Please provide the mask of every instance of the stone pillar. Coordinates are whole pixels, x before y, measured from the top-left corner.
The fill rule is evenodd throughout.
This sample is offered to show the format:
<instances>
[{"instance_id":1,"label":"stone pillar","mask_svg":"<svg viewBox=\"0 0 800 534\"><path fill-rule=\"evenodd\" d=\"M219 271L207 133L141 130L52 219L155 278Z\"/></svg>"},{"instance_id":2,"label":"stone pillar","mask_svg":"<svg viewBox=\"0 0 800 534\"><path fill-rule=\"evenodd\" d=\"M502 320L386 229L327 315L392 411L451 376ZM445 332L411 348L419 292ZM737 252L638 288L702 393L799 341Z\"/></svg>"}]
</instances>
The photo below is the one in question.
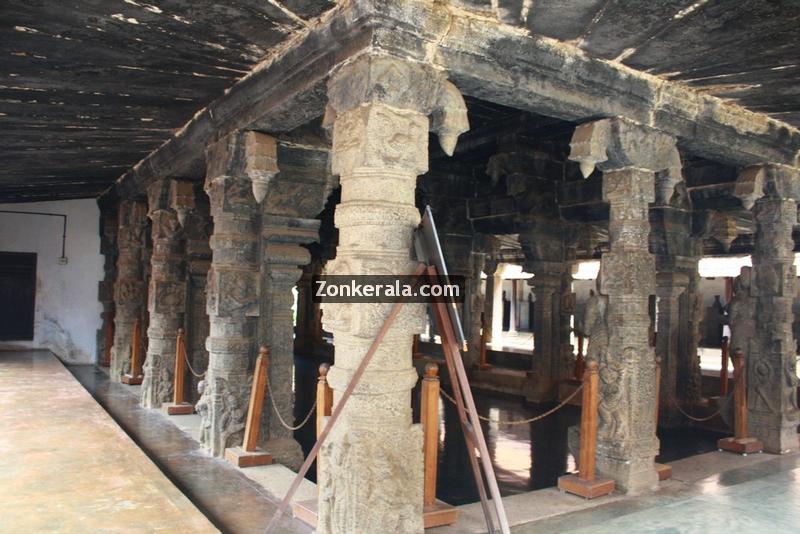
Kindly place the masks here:
<instances>
[{"instance_id":1,"label":"stone pillar","mask_svg":"<svg viewBox=\"0 0 800 534\"><path fill-rule=\"evenodd\" d=\"M763 441L766 451L774 453L792 452L798 449L797 427L800 420L796 394L797 388L795 342L792 330L792 303L797 291L797 281L794 263L792 230L797 223L797 201L800 197L800 177L796 168L779 165L759 165L744 169L737 180L735 194L742 200L744 207L753 211L756 227L751 285L749 289L751 305L755 303L755 331L748 347L738 346L748 342L739 332L732 332L736 345L730 346L734 350L741 347L745 352L747 367L747 392L749 433Z\"/></svg>"},{"instance_id":2,"label":"stone pillar","mask_svg":"<svg viewBox=\"0 0 800 534\"><path fill-rule=\"evenodd\" d=\"M123 374L130 372L131 344L135 320L140 317L145 298L144 275L142 261L147 208L145 203L137 200L124 200L119 204L117 242L118 246L117 265L117 277L114 285L115 325L111 364L109 372L111 380L120 382Z\"/></svg>"},{"instance_id":3,"label":"stone pillar","mask_svg":"<svg viewBox=\"0 0 800 534\"><path fill-rule=\"evenodd\" d=\"M148 296L149 324L147 330L148 341L142 386L141 405L146 408L160 408L161 404L171 401L173 389L174 359L177 329L183 325L186 301L184 258L184 241L177 214L169 205L170 180L159 180L148 187L149 210L148 215L151 221L152 250L151 259L151 273Z\"/></svg>"},{"instance_id":4,"label":"stone pillar","mask_svg":"<svg viewBox=\"0 0 800 534\"><path fill-rule=\"evenodd\" d=\"M486 340L487 344L492 342L492 338L494 331L494 315L496 308L495 302L497 289L495 272L497 269L497 262L486 257L484 265L484 271L487 275L485 284L484 305L484 316L486 335ZM500 294L500 299L502 299L502 294ZM502 301L500 305L502 308Z\"/></svg>"},{"instance_id":5,"label":"stone pillar","mask_svg":"<svg viewBox=\"0 0 800 534\"><path fill-rule=\"evenodd\" d=\"M421 217L415 205L416 177L427 170L429 128L437 131L444 151L451 155L459 134L467 129L466 110L460 92L437 71L390 57L363 55L340 68L329 81L329 103L325 123L333 126L332 170L341 177L341 203L336 207L335 222L340 234L336 259L328 263L327 273L339 275L382 274L410 274L417 264L411 258L413 232ZM423 461L421 427L412 424L410 394L418 376L412 365L412 336L424 329L424 308L420 304L406 305L383 340L321 453L326 458L319 476L319 533L422 532ZM391 304L324 304L323 319L326 329L333 332L337 360L327 376L334 392L334 407L391 309Z\"/></svg>"},{"instance_id":6,"label":"stone pillar","mask_svg":"<svg viewBox=\"0 0 800 534\"><path fill-rule=\"evenodd\" d=\"M484 308L485 296L482 285L482 273L484 268L486 255L482 253L473 252L470 256L471 272L466 281L467 291L464 305L469 311L464 314L465 320L464 328L468 343L468 351L464 362L467 369L478 365L481 351L481 313Z\"/></svg>"},{"instance_id":7,"label":"stone pillar","mask_svg":"<svg viewBox=\"0 0 800 534\"><path fill-rule=\"evenodd\" d=\"M259 326L259 341L270 348L269 380L271 395L266 402L273 402L288 426L295 423L293 380L294 358L293 289L302 276L302 267L308 264L312 258L306 245L318 240L319 220L312 218L322 211L332 185L328 165L328 148L300 148L278 144L273 139L274 155L273 163L262 166L261 172L271 174L261 205L261 280ZM262 412L262 425L259 438L264 449L271 453L274 460L297 470L303 462L301 446L293 439L293 432L282 424L271 406L265 406ZM300 313L300 296L298 295L298 320ZM260 135L263 144L269 136Z\"/></svg>"},{"instance_id":8,"label":"stone pillar","mask_svg":"<svg viewBox=\"0 0 800 534\"><path fill-rule=\"evenodd\" d=\"M656 291L655 259L649 252L648 205L655 200L655 173L668 167L675 150L674 139L659 132L619 119L606 119L578 126L572 138L570 159L579 161L584 176L589 176L596 165L603 171L603 199L610 204L609 230L610 250L602 255L599 290L607 299L608 346L600 355L600 389L597 467L602 476L613 478L620 489L632 493L655 488L658 482L653 460L659 447L655 432L655 355L649 341L649 299Z\"/></svg>"},{"instance_id":9,"label":"stone pillar","mask_svg":"<svg viewBox=\"0 0 800 534\"><path fill-rule=\"evenodd\" d=\"M209 353L208 371L201 386L202 394L196 408L202 417L200 439L202 445L214 455L221 456L225 448L241 443L248 404L250 385L247 372L255 355L256 317L258 313L259 262L257 233L258 225L258 207L252 191L252 183L246 172L247 164L257 156L257 141L250 132L236 132L208 146L206 153L207 171L205 189L209 198L214 227L210 242L213 253L206 291L210 330L206 346Z\"/></svg>"},{"instance_id":10,"label":"stone pillar","mask_svg":"<svg viewBox=\"0 0 800 534\"><path fill-rule=\"evenodd\" d=\"M202 374L208 366L208 353L206 347L206 341L209 335L209 318L206 308L206 288L212 253L209 241L213 229L208 198L202 189L202 183L197 183L194 188L195 207L186 216L183 226L185 241L186 281L186 312L185 320L187 356L195 372ZM199 398L198 387L202 378L187 370L186 392L189 401L195 403Z\"/></svg>"},{"instance_id":11,"label":"stone pillar","mask_svg":"<svg viewBox=\"0 0 800 534\"><path fill-rule=\"evenodd\" d=\"M502 343L503 335L503 316L504 312L503 291L503 280L501 272L495 272L492 276L493 280L492 303L491 328L493 337L493 342L497 342Z\"/></svg>"},{"instance_id":12,"label":"stone pillar","mask_svg":"<svg viewBox=\"0 0 800 534\"><path fill-rule=\"evenodd\" d=\"M113 327L114 317L114 285L116 277L117 249L118 215L116 206L105 208L101 206L100 253L104 256L104 279L98 283L98 299L102 305L101 320L101 327L97 334L97 356L96 361L98 365L110 366L110 361L104 361L107 355L110 359L110 350L113 343L113 337L110 343L107 342L107 328Z\"/></svg>"},{"instance_id":13,"label":"stone pillar","mask_svg":"<svg viewBox=\"0 0 800 534\"><path fill-rule=\"evenodd\" d=\"M557 381L564 377L564 369L570 367L565 359L571 360L571 346L569 342L569 324L566 325L566 339L563 338L565 316L562 312L562 302L563 284L566 283L568 291L571 277L565 268L566 264L563 242L564 228L560 223L540 220L529 220L526 224L526 231L520 235L520 241L526 258L524 270L535 275L527 281L534 291L534 350L531 367L525 389L526 397L530 402L543 402L553 400L557 397ZM569 354L564 354L563 344L569 349Z\"/></svg>"},{"instance_id":14,"label":"stone pillar","mask_svg":"<svg viewBox=\"0 0 800 534\"><path fill-rule=\"evenodd\" d=\"M651 250L656 256L657 282L657 330L656 353L661 357L660 422L668 426L674 426L683 420L673 401L696 404L701 398L701 372L698 352L699 312L696 308L700 304L698 262L701 241L692 232L692 204L683 179L681 159L676 150L673 154L668 168L656 175L655 201L649 212L651 229L650 240Z\"/></svg>"}]
</instances>

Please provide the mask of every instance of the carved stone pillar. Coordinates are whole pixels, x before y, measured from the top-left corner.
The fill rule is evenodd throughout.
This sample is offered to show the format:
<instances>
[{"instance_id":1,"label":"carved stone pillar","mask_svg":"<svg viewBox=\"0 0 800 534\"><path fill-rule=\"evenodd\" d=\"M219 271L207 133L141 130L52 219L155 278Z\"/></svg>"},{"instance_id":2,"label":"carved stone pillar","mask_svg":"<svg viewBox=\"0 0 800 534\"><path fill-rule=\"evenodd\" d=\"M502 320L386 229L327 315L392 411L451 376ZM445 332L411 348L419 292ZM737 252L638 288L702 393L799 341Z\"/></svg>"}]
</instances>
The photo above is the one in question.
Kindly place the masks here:
<instances>
[{"instance_id":1,"label":"carved stone pillar","mask_svg":"<svg viewBox=\"0 0 800 534\"><path fill-rule=\"evenodd\" d=\"M655 488L659 479L654 468L654 458L658 450L654 419L655 399L655 355L649 341L649 299L656 291L655 258L649 253L649 236L648 205L655 200L655 172L668 168L676 155L674 139L658 132L620 119L605 119L577 127L572 139L570 159L579 161L584 176L589 176L596 165L603 171L603 199L610 204L609 230L610 250L602 255L599 290L607 299L608 347L599 354L600 374L600 389L597 467L601 474L615 480L618 487L627 493Z\"/></svg>"},{"instance_id":2,"label":"carved stone pillar","mask_svg":"<svg viewBox=\"0 0 800 534\"><path fill-rule=\"evenodd\" d=\"M749 433L763 441L766 451L774 453L792 452L798 449L797 425L800 421L796 395L797 387L795 345L792 329L793 316L792 303L795 297L797 281L794 262L792 231L797 222L797 201L800 197L800 189L798 169L780 165L760 165L745 169L738 178L735 193L742 201L745 208L752 209L756 224L752 274L749 292L751 305L755 303L755 332L748 346L741 346L749 341L732 329L734 344L731 349L741 348L745 351L747 366L747 392Z\"/></svg>"},{"instance_id":3,"label":"carved stone pillar","mask_svg":"<svg viewBox=\"0 0 800 534\"><path fill-rule=\"evenodd\" d=\"M276 156L280 171L275 167L262 201L261 256L261 277L259 333L260 342L270 348L269 378L271 397L267 402L273 402L285 423L292 426L295 422L293 380L294 358L293 289L302 275L302 267L310 262L311 256L306 245L318 240L319 220L312 218L322 211L332 184L328 164L329 152L327 147L293 147L277 143ZM284 427L271 406L265 406L262 412L261 444L278 462L298 469L303 460L301 447L293 438L293 432ZM300 313L300 296L298 295L298 318Z\"/></svg>"},{"instance_id":4,"label":"carved stone pillar","mask_svg":"<svg viewBox=\"0 0 800 534\"><path fill-rule=\"evenodd\" d=\"M421 219L415 204L416 177L427 170L429 128L438 132L444 150L451 155L459 134L467 129L466 112L461 94L436 70L388 57L364 55L340 68L329 81L329 104L325 123L333 125L332 169L341 178L341 203L336 207L335 221L340 233L336 259L328 263L327 273L346 275L375 274L409 274L416 269L411 257L413 231ZM422 532L423 461L421 428L411 423L410 392L418 378L411 361L412 336L424 329L423 305L407 304L381 343L374 358L321 451L326 460L319 475L319 533ZM324 327L333 332L337 360L328 375L336 404L388 314L390 304L323 304Z\"/></svg>"},{"instance_id":5,"label":"carved stone pillar","mask_svg":"<svg viewBox=\"0 0 800 534\"><path fill-rule=\"evenodd\" d=\"M207 171L205 189L209 198L214 227L210 242L213 253L206 291L210 330L206 346L209 353L208 371L201 387L202 393L196 409L202 416L200 440L203 446L216 456L222 455L225 448L241 443L248 403L249 388L248 370L253 359L258 309L259 262L257 233L258 223L258 207L252 191L252 182L246 171L247 166L258 154L258 139L253 132L236 132L210 145L206 152Z\"/></svg>"},{"instance_id":6,"label":"carved stone pillar","mask_svg":"<svg viewBox=\"0 0 800 534\"><path fill-rule=\"evenodd\" d=\"M113 343L113 338L107 339L107 332L109 327L113 328L114 314L114 286L116 278L117 248L118 214L115 207L102 207L100 238L100 252L104 258L104 279L98 283L98 299L102 306L101 319L101 328L97 333L97 345L98 351L96 360L99 365L110 366L110 353Z\"/></svg>"},{"instance_id":7,"label":"carved stone pillar","mask_svg":"<svg viewBox=\"0 0 800 534\"><path fill-rule=\"evenodd\" d=\"M534 351L528 378L525 389L526 397L530 402L541 402L553 400L557 395L557 381L565 377L564 371L570 367L571 355L571 345L569 345L569 334L568 315L562 312L562 296L565 282L569 293L571 277L566 269L563 241L564 229L562 224L530 219L526 224L526 231L519 236L526 259L524 270L535 275L527 281L534 291ZM566 339L564 337L565 323L566 320Z\"/></svg>"},{"instance_id":8,"label":"carved stone pillar","mask_svg":"<svg viewBox=\"0 0 800 534\"><path fill-rule=\"evenodd\" d=\"M146 408L159 408L162 404L171 400L173 388L174 358L177 329L182 326L186 303L184 259L184 241L177 214L169 205L170 180L161 180L148 187L149 211L153 249L151 256L151 273L148 296L149 324L147 330L148 341L142 386L141 405Z\"/></svg>"},{"instance_id":9,"label":"carved stone pillar","mask_svg":"<svg viewBox=\"0 0 800 534\"><path fill-rule=\"evenodd\" d=\"M212 254L209 241L213 229L208 198L202 190L202 183L194 185L195 208L186 215L183 227L185 240L186 281L187 303L185 320L187 357L194 371L188 370L186 374L187 379L185 391L190 402L195 402L199 399L198 386L202 378L194 374L202 374L208 366L208 353L206 347L206 341L209 335L209 318L206 307L206 289Z\"/></svg>"},{"instance_id":10,"label":"carved stone pillar","mask_svg":"<svg viewBox=\"0 0 800 534\"><path fill-rule=\"evenodd\" d=\"M657 282L657 330L656 353L661 357L660 422L668 426L678 424L682 419L673 401L696 404L701 398L701 374L698 350L699 312L697 307L702 301L697 289L699 284L698 261L701 241L692 234L692 205L683 180L679 158L676 153L674 166L656 176L656 201L649 214L651 229L650 239L651 249L656 256Z\"/></svg>"},{"instance_id":11,"label":"carved stone pillar","mask_svg":"<svg viewBox=\"0 0 800 534\"><path fill-rule=\"evenodd\" d=\"M110 378L114 381L120 382L122 375L130 371L131 347L134 323L140 317L145 298L144 276L142 260L147 207L144 202L133 200L122 200L119 207L117 241L118 248L117 265L117 276L114 287L115 319L114 339L110 369Z\"/></svg>"},{"instance_id":12,"label":"carved stone pillar","mask_svg":"<svg viewBox=\"0 0 800 534\"><path fill-rule=\"evenodd\" d=\"M504 311L503 292L503 282L502 273L496 271L493 276L493 287L491 295L492 302L491 321L492 340L497 343L501 343L503 338L503 315Z\"/></svg>"}]
</instances>

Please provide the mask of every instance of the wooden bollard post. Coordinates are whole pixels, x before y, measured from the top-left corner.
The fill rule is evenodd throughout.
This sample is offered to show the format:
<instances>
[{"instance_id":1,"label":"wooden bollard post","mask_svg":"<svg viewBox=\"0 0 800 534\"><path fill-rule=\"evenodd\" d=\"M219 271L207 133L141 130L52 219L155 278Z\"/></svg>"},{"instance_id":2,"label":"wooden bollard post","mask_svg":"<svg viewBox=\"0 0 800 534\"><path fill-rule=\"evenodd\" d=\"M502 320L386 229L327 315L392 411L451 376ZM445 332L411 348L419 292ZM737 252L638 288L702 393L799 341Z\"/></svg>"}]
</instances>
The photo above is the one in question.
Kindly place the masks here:
<instances>
[{"instance_id":1,"label":"wooden bollard post","mask_svg":"<svg viewBox=\"0 0 800 534\"><path fill-rule=\"evenodd\" d=\"M136 385L141 384L143 380L141 356L141 322L140 318L137 318L134 323L131 347L131 362L130 373L123 375L122 379L122 383L129 385Z\"/></svg>"},{"instance_id":2,"label":"wooden bollard post","mask_svg":"<svg viewBox=\"0 0 800 534\"><path fill-rule=\"evenodd\" d=\"M439 405L440 383L438 373L438 365L434 363L429 363L425 366L423 379L421 385L420 410L420 422L423 429L424 481L423 501L424 527L429 528L457 523L458 515L456 508L436 499L436 493L438 462L439 428Z\"/></svg>"},{"instance_id":3,"label":"wooden bollard post","mask_svg":"<svg viewBox=\"0 0 800 534\"><path fill-rule=\"evenodd\" d=\"M169 403L165 403L162 407L168 415L186 415L194 413L194 406L185 401L185 377L186 365L185 334L183 328L179 328L176 340L176 350L174 366L173 402Z\"/></svg>"},{"instance_id":4,"label":"wooden bollard post","mask_svg":"<svg viewBox=\"0 0 800 534\"><path fill-rule=\"evenodd\" d=\"M327 375L330 369L330 364L324 363L319 366L319 374L316 393L317 397L316 426L316 435L318 439L326 423L325 418L330 416L332 412L333 402L333 390L329 385L327 381ZM317 472L319 476L320 471L321 455L317 454Z\"/></svg>"},{"instance_id":5,"label":"wooden bollard post","mask_svg":"<svg viewBox=\"0 0 800 534\"><path fill-rule=\"evenodd\" d=\"M657 429L659 423L660 401L661 380L662 370L662 358L659 356L655 356L655 402L654 419L655 429ZM655 463L655 467L660 481L669 480L672 476L672 466L665 464Z\"/></svg>"},{"instance_id":6,"label":"wooden bollard post","mask_svg":"<svg viewBox=\"0 0 800 534\"><path fill-rule=\"evenodd\" d=\"M737 453L744 455L760 451L764 448L762 442L756 438L748 437L747 418L747 403L745 358L744 352L738 348L733 352L734 374L734 436L720 439L717 444L719 449Z\"/></svg>"},{"instance_id":7,"label":"wooden bollard post","mask_svg":"<svg viewBox=\"0 0 800 534\"><path fill-rule=\"evenodd\" d=\"M438 373L438 366L434 363L428 363L425 367L423 380L421 386L421 397L420 420L423 429L424 441L423 451L424 457L424 503L426 507L435 503L436 497L437 468L438 456L439 392L440 387Z\"/></svg>"},{"instance_id":8,"label":"wooden bollard post","mask_svg":"<svg viewBox=\"0 0 800 534\"><path fill-rule=\"evenodd\" d=\"M721 346L721 358L720 381L720 396L725 397L728 393L728 373L729 351L728 336L723 336Z\"/></svg>"},{"instance_id":9,"label":"wooden bollard post","mask_svg":"<svg viewBox=\"0 0 800 534\"><path fill-rule=\"evenodd\" d=\"M578 347L574 370L574 375L575 379L580 381L583 380L584 368L585 363L584 360L584 337L582 334L578 334L577 339Z\"/></svg>"},{"instance_id":10,"label":"wooden bollard post","mask_svg":"<svg viewBox=\"0 0 800 534\"><path fill-rule=\"evenodd\" d=\"M577 475L573 474L565 475L558 479L558 486L560 490L575 494L590 499L611 493L615 487L614 481L610 479L599 479L595 478L596 462L596 448L598 417L599 389L599 369L596 361L590 359L585 366L583 381L582 403L580 432L580 447L578 465L579 471Z\"/></svg>"},{"instance_id":11,"label":"wooden bollard post","mask_svg":"<svg viewBox=\"0 0 800 534\"><path fill-rule=\"evenodd\" d=\"M268 349L263 346L259 350L259 355L256 360L249 404L246 420L243 443L241 447L233 447L225 449L225 458L230 462L239 467L251 467L270 464L272 460L271 454L257 448L257 443L261 418L268 378Z\"/></svg>"}]
</instances>

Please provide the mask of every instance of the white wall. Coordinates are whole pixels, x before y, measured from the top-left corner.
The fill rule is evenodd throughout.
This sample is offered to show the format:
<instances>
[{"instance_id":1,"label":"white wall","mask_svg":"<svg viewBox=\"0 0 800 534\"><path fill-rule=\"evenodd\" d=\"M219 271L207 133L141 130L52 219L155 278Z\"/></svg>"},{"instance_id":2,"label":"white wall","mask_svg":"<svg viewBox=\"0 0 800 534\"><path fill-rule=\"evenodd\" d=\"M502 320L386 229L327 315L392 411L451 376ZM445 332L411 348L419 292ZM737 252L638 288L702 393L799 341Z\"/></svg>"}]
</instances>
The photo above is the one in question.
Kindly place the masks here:
<instances>
[{"instance_id":1,"label":"white wall","mask_svg":"<svg viewBox=\"0 0 800 534\"><path fill-rule=\"evenodd\" d=\"M48 348L65 361L79 363L94 363L96 356L96 334L101 325L100 315L102 308L97 298L98 284L103 275L103 258L100 254L99 210L94 198L53 202L0 204L0 210L31 211L67 214L66 265L58 264L61 254L62 218L56 217L0 213L0 251L37 253L37 281L34 336L34 341L12 341L0 342L0 349L19 348Z\"/></svg>"}]
</instances>

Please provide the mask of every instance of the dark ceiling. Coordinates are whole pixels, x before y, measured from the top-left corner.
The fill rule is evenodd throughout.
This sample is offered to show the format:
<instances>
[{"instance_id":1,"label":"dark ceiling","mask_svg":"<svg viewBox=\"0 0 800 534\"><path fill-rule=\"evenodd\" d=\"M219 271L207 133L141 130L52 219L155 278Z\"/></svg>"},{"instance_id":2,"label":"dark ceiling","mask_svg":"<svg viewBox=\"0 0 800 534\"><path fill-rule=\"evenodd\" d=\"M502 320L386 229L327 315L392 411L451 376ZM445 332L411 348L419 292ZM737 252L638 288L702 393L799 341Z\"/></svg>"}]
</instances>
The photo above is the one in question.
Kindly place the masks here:
<instances>
[{"instance_id":1,"label":"dark ceiling","mask_svg":"<svg viewBox=\"0 0 800 534\"><path fill-rule=\"evenodd\" d=\"M148 0L4 0L0 5L0 151L0 202L96 196L132 166L174 134L194 114L222 94L277 45L335 4L328 0ZM577 45L590 54L689 85L800 127L800 60L800 1L734 0L584 0L572 2L566 10L563 0L537 0L532 3L499 1L530 31ZM457 0L468 9L485 10L491 0Z\"/></svg>"},{"instance_id":2,"label":"dark ceiling","mask_svg":"<svg viewBox=\"0 0 800 534\"><path fill-rule=\"evenodd\" d=\"M325 0L227 0L223 2L204 0L3 0L0 4L0 134L0 200L28 200L96 196L133 165L165 141L196 113L241 78L274 47L333 4Z\"/></svg>"}]
</instances>

